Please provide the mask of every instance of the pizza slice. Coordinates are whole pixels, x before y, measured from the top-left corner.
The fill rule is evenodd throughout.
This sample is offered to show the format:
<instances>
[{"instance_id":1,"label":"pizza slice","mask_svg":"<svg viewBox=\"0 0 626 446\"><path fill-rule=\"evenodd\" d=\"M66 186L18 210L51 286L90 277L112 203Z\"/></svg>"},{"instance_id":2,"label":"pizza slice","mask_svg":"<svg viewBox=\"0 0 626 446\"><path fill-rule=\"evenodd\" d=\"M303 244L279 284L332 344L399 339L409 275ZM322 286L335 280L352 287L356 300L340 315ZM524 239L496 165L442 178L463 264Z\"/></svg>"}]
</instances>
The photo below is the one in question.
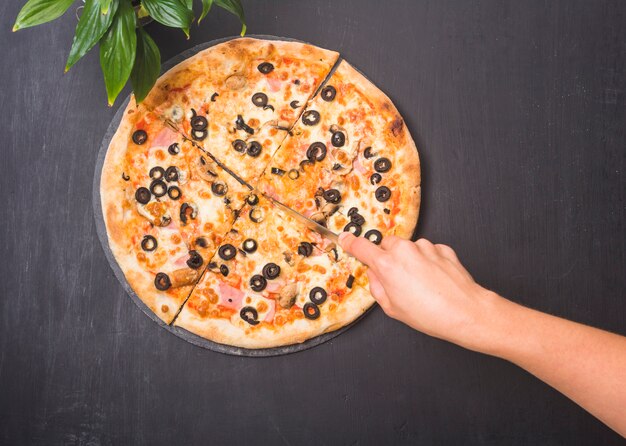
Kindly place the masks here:
<instances>
[{"instance_id":1,"label":"pizza slice","mask_svg":"<svg viewBox=\"0 0 626 446\"><path fill-rule=\"evenodd\" d=\"M130 104L108 150L101 181L102 208L112 251L125 274L128 282L138 296L156 315L167 323L171 322L194 285L199 279L209 259L232 224L238 211L243 206L247 190L228 175L203 157L195 146L168 127L153 113Z\"/></svg>"},{"instance_id":2,"label":"pizza slice","mask_svg":"<svg viewBox=\"0 0 626 446\"><path fill-rule=\"evenodd\" d=\"M312 100L270 163L259 183L259 188L298 211L329 227L333 231L349 231L379 243L385 235L393 234L409 238L415 228L420 197L420 171L417 150L402 119L390 100L347 62L342 61L335 72Z\"/></svg>"},{"instance_id":3,"label":"pizza slice","mask_svg":"<svg viewBox=\"0 0 626 446\"><path fill-rule=\"evenodd\" d=\"M191 332L216 342L248 348L264 348L301 342L316 335L339 328L362 314L373 302L371 296L358 282L357 277L363 277L364 266L337 260L338 248L330 245L273 206L268 200L260 198L243 208L239 218L211 261L207 270L174 323Z\"/></svg>"},{"instance_id":4,"label":"pizza slice","mask_svg":"<svg viewBox=\"0 0 626 446\"><path fill-rule=\"evenodd\" d=\"M179 128L186 136L204 147L221 160L227 160L242 178L250 182L258 177L300 114L307 101L314 93L338 58L338 53L298 42L270 41L244 38L229 41L207 49L178 65L162 76L144 102L146 106Z\"/></svg>"}]
</instances>

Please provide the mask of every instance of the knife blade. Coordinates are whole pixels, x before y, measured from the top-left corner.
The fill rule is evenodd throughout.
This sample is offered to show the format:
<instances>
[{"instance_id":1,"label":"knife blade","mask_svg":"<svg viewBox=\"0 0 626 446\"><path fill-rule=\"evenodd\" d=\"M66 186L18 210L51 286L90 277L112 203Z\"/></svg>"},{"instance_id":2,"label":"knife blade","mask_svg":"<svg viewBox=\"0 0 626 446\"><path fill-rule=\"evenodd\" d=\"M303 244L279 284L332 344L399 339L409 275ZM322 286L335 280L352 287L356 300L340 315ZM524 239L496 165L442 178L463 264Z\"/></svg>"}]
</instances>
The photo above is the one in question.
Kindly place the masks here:
<instances>
[{"instance_id":1,"label":"knife blade","mask_svg":"<svg viewBox=\"0 0 626 446\"><path fill-rule=\"evenodd\" d=\"M238 175L218 159L209 151L195 142L190 140L190 142L204 153L221 168L241 184L247 187L253 193L262 196L273 204L286 214L291 216L303 224L309 229L338 244L338 235L313 220L294 210L277 200L254 187ZM169 120L165 123L177 131L177 126Z\"/></svg>"},{"instance_id":2,"label":"knife blade","mask_svg":"<svg viewBox=\"0 0 626 446\"><path fill-rule=\"evenodd\" d=\"M281 202L254 188L251 192L261 195L268 200L285 213L297 220L311 230L315 232L337 244L338 244L338 235L320 224L300 213L283 204Z\"/></svg>"}]
</instances>

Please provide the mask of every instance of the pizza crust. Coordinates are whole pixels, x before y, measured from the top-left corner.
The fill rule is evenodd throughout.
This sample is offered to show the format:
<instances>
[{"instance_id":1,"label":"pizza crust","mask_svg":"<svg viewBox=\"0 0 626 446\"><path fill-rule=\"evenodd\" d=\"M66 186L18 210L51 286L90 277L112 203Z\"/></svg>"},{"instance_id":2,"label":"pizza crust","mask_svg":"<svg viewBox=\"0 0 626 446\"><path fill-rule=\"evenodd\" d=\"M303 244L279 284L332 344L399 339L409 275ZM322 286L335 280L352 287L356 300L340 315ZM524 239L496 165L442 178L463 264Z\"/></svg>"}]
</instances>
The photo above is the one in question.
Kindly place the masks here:
<instances>
[{"instance_id":1,"label":"pizza crust","mask_svg":"<svg viewBox=\"0 0 626 446\"><path fill-rule=\"evenodd\" d=\"M173 324L194 334L217 343L251 349L270 348L300 343L317 336L334 331L349 324L365 313L375 302L369 291L356 285L345 301L338 305L334 312L324 312L327 302L321 306L321 316L315 320L303 318L276 328L264 323L253 326L242 320L236 314L237 323L233 324L230 319L210 319L198 317L196 313L185 308L181 312Z\"/></svg>"}]
</instances>

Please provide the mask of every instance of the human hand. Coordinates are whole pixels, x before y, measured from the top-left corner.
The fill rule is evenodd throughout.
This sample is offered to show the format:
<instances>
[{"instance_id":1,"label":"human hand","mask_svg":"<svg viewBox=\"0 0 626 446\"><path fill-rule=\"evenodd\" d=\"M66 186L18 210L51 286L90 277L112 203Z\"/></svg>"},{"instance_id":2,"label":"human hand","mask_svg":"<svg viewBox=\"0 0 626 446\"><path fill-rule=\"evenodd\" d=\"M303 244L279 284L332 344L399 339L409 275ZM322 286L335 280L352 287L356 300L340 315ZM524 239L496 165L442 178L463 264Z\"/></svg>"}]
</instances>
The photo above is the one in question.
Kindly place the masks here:
<instances>
[{"instance_id":1,"label":"human hand","mask_svg":"<svg viewBox=\"0 0 626 446\"><path fill-rule=\"evenodd\" d=\"M413 242L393 236L385 237L379 247L363 237L357 237L347 232L340 234L339 242L343 249L369 266L368 273L371 293L386 314L424 333L462 345L475 350L482 350L480 342L485 336L483 328L488 321L488 316L495 300L498 296L479 286L461 264L452 248L439 244L435 245L424 239Z\"/></svg>"}]
</instances>

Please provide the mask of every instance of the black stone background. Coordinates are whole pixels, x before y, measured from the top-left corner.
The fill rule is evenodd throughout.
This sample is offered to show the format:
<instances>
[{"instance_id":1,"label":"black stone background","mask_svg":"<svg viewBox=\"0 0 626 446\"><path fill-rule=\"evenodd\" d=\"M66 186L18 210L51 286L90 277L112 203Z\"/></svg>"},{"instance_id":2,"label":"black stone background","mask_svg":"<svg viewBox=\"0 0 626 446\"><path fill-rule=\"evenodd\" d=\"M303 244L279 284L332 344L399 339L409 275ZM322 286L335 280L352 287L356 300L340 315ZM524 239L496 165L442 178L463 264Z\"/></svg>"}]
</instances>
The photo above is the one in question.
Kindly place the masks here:
<instances>
[{"instance_id":1,"label":"black stone background","mask_svg":"<svg viewBox=\"0 0 626 446\"><path fill-rule=\"evenodd\" d=\"M108 109L96 50L64 76L63 70L76 22L72 12L51 24L13 34L10 30L22 0L0 1L0 200L0 444L421 444L621 444L621 438L557 392L511 364L424 336L374 310L353 328L326 344L292 355L261 359L229 356L196 347L162 330L132 303L112 273L96 235L92 204L92 184L98 147L116 108ZM394 100L419 146L423 169L423 204L417 235L452 245L477 281L516 301L551 313L626 335L625 104L626 4L620 0L488 1L244 1L251 33L292 37L340 51ZM188 41L180 31L153 24L148 29L162 49L163 61L196 44L238 33L238 20L217 8Z\"/></svg>"}]
</instances>

